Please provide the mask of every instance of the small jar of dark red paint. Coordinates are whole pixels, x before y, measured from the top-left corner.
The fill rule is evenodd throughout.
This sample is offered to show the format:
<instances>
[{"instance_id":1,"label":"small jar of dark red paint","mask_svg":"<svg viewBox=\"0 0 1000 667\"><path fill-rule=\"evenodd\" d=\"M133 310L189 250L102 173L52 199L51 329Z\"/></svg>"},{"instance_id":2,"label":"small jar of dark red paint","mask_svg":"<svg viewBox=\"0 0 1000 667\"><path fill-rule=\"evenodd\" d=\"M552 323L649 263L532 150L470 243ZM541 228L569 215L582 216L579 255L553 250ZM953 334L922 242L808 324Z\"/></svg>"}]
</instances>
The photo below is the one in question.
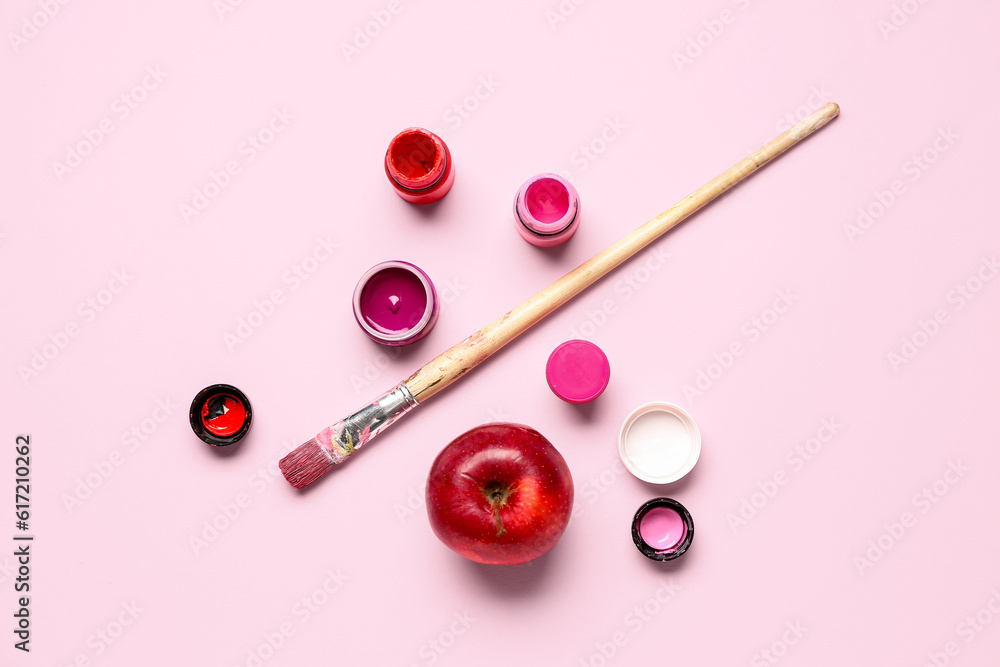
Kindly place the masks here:
<instances>
[{"instance_id":1,"label":"small jar of dark red paint","mask_svg":"<svg viewBox=\"0 0 1000 667\"><path fill-rule=\"evenodd\" d=\"M397 194L408 202L416 204L426 204L440 200L448 193L454 181L454 167L452 157L448 148L442 139L430 131L415 126L402 131L392 139L385 156L385 171Z\"/></svg>"},{"instance_id":2,"label":"small jar of dark red paint","mask_svg":"<svg viewBox=\"0 0 1000 667\"><path fill-rule=\"evenodd\" d=\"M195 434L206 443L218 447L231 445L237 443L249 432L252 421L252 408L250 402L244 393L236 387L226 384L215 384L207 387L198 393L192 402L189 413L190 424Z\"/></svg>"}]
</instances>

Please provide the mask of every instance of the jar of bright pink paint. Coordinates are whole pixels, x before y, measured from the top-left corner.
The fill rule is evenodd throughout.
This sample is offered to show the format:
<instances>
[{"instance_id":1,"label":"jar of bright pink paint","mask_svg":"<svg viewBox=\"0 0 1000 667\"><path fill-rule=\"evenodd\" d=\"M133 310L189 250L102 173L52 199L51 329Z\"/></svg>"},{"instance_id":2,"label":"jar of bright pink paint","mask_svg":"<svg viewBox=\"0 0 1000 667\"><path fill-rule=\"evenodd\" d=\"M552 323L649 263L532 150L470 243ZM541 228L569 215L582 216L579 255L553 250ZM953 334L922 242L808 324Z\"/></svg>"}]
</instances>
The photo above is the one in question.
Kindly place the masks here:
<instances>
[{"instance_id":1,"label":"jar of bright pink paint","mask_svg":"<svg viewBox=\"0 0 1000 667\"><path fill-rule=\"evenodd\" d=\"M527 242L540 247L553 247L566 242L575 234L579 226L580 214L580 198L574 186L568 181L557 174L545 173L532 177L521 186L514 201L514 219L519 233Z\"/></svg>"}]
</instances>

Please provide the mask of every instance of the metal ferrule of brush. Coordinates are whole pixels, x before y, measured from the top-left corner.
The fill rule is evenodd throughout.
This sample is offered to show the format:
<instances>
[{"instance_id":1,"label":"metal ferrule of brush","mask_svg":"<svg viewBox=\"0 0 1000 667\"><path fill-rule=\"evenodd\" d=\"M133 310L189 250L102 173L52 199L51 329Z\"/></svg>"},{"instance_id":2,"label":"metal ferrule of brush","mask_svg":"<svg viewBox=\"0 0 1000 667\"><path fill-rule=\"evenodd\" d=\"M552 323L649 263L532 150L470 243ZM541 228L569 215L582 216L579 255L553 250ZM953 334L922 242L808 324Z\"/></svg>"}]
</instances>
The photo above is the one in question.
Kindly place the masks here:
<instances>
[{"instance_id":1,"label":"metal ferrule of brush","mask_svg":"<svg viewBox=\"0 0 1000 667\"><path fill-rule=\"evenodd\" d=\"M338 464L387 428L399 418L418 405L416 400L404 382L403 382L358 411L336 424L325 429L318 434L316 439L328 454L334 464Z\"/></svg>"}]
</instances>

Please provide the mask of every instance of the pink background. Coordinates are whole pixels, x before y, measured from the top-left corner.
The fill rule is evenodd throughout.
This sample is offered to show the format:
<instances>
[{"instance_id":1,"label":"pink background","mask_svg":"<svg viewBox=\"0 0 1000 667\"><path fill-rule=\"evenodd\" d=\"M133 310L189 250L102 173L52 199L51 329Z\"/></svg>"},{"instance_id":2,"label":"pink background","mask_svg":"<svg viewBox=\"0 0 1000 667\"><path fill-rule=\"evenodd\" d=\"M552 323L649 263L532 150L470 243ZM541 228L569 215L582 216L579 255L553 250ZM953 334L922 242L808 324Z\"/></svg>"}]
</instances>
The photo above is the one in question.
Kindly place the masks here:
<instances>
[{"instance_id":1,"label":"pink background","mask_svg":"<svg viewBox=\"0 0 1000 667\"><path fill-rule=\"evenodd\" d=\"M354 665L583 664L990 664L1000 650L998 387L996 178L997 4L990 2L586 2L243 2L222 16L214 3L14 1L0 9L4 90L0 259L3 307L2 386L6 528L0 530L1 663L51 665ZM677 200L828 99L844 108L837 121L588 291L306 493L295 493L275 472L281 455ZM575 478L578 510L557 549L525 567L485 567L461 560L432 536L421 497L435 454L459 432L495 419L537 427L566 456ZM386 258L412 261L428 272L445 298L439 322L429 338L397 354L366 339L351 317L350 294L363 271ZM689 409L704 433L703 458L689 477L667 488L644 484L621 470L616 451L617 430L632 408L652 400L674 401ZM410 124L441 131L457 162L456 186L439 205L416 209L393 194L380 164L390 137ZM519 184L540 171L562 172L577 186L583 202L582 228L569 244L549 252L527 245L514 230L510 208ZM192 435L185 412L195 392L214 381L236 384L250 396L257 417L250 435L235 452L215 452ZM545 386L544 362L554 346L577 335L597 342L612 360L611 387L589 408L563 404ZM629 522L639 504L659 494L677 498L692 511L698 531L690 553L671 567L644 560L630 541ZM31 433L31 655L14 650L14 438ZM180 211L207 187L212 200L188 221ZM278 130L259 152L243 142L272 124ZM227 340L247 317L259 324L244 342ZM54 166L81 144L86 155L69 171Z\"/></svg>"}]
</instances>

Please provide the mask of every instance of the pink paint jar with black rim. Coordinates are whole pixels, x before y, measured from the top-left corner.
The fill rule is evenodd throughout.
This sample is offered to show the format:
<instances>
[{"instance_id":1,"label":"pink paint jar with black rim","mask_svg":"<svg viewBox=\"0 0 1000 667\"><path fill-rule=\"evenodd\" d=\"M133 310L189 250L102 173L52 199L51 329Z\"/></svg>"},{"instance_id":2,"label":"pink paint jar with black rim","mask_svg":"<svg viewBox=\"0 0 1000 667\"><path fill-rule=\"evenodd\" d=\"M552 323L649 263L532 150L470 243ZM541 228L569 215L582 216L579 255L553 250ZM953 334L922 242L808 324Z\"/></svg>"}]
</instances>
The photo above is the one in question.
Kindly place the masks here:
<instances>
[{"instance_id":1,"label":"pink paint jar with black rim","mask_svg":"<svg viewBox=\"0 0 1000 667\"><path fill-rule=\"evenodd\" d=\"M551 173L543 173L533 177L523 184L516 195L514 203L514 219L519 233L527 242L540 247L553 247L566 242L575 234L579 226L580 214L580 200L579 195L573 185L559 175Z\"/></svg>"}]
</instances>

